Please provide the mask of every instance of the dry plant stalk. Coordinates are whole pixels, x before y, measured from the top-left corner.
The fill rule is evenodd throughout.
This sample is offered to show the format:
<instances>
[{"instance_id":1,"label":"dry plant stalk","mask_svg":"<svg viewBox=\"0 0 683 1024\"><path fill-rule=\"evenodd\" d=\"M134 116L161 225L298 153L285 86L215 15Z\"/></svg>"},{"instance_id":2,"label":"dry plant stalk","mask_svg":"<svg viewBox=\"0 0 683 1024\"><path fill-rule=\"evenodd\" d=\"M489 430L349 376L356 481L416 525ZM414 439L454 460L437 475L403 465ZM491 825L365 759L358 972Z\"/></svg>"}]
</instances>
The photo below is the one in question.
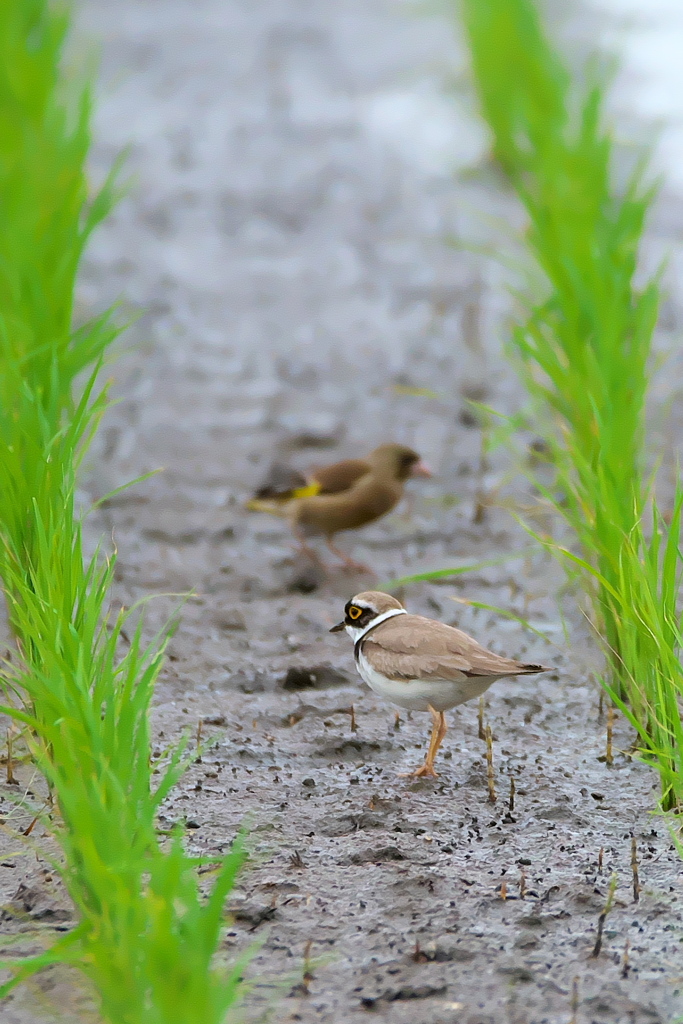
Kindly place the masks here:
<instances>
[{"instance_id":1,"label":"dry plant stalk","mask_svg":"<svg viewBox=\"0 0 683 1024\"><path fill-rule=\"evenodd\" d=\"M485 700L483 696L479 698L478 711L478 737L481 741L486 739L486 735L484 727L484 722Z\"/></svg>"},{"instance_id":2,"label":"dry plant stalk","mask_svg":"<svg viewBox=\"0 0 683 1024\"><path fill-rule=\"evenodd\" d=\"M510 779L510 788L508 806L509 812L513 812L515 805L515 797L516 789L514 777L511 774Z\"/></svg>"},{"instance_id":3,"label":"dry plant stalk","mask_svg":"<svg viewBox=\"0 0 683 1024\"><path fill-rule=\"evenodd\" d=\"M18 781L14 775L13 746L13 729L11 725L7 730L6 739L7 748L6 767L6 781L8 785L18 785Z\"/></svg>"},{"instance_id":4,"label":"dry plant stalk","mask_svg":"<svg viewBox=\"0 0 683 1024\"><path fill-rule=\"evenodd\" d=\"M614 707L610 704L607 711L606 742L606 746L605 763L609 766L613 766L613 736L614 714Z\"/></svg>"},{"instance_id":5,"label":"dry plant stalk","mask_svg":"<svg viewBox=\"0 0 683 1024\"><path fill-rule=\"evenodd\" d=\"M601 874L603 870L604 848L605 847L601 847L599 851L598 858L598 862L597 871Z\"/></svg>"},{"instance_id":6,"label":"dry plant stalk","mask_svg":"<svg viewBox=\"0 0 683 1024\"><path fill-rule=\"evenodd\" d=\"M579 998L579 977L575 976L572 981L571 1002L571 1012L572 1014L570 1024L577 1024L578 1020Z\"/></svg>"},{"instance_id":7,"label":"dry plant stalk","mask_svg":"<svg viewBox=\"0 0 683 1024\"><path fill-rule=\"evenodd\" d=\"M613 906L614 898L618 880L616 873L611 875L605 906L598 919L598 924L596 940L591 956L593 958L597 958L601 952L604 925L607 917Z\"/></svg>"},{"instance_id":8,"label":"dry plant stalk","mask_svg":"<svg viewBox=\"0 0 683 1024\"><path fill-rule=\"evenodd\" d=\"M485 520L489 496L485 487L485 476L490 467L488 456L489 436L489 431L484 427L482 430L480 457L478 471L477 491L475 504L472 521L474 524L479 525Z\"/></svg>"},{"instance_id":9,"label":"dry plant stalk","mask_svg":"<svg viewBox=\"0 0 683 1024\"><path fill-rule=\"evenodd\" d=\"M428 958L427 954L423 951L420 945L419 940L416 940L414 949L411 955L411 960L415 963L422 964L428 962Z\"/></svg>"},{"instance_id":10,"label":"dry plant stalk","mask_svg":"<svg viewBox=\"0 0 683 1024\"><path fill-rule=\"evenodd\" d=\"M630 967L630 961L629 956L630 944L628 939L626 939L622 960L621 973L621 977L624 979L628 978Z\"/></svg>"},{"instance_id":11,"label":"dry plant stalk","mask_svg":"<svg viewBox=\"0 0 683 1024\"><path fill-rule=\"evenodd\" d=\"M314 978L314 977L310 955L313 942L313 939L308 939L304 948L303 963L302 986L308 991L309 984Z\"/></svg>"},{"instance_id":12,"label":"dry plant stalk","mask_svg":"<svg viewBox=\"0 0 683 1024\"><path fill-rule=\"evenodd\" d=\"M484 492L482 488L478 493L477 500L475 504L475 509L473 514L472 523L475 525L481 525L485 519L487 505L486 504Z\"/></svg>"},{"instance_id":13,"label":"dry plant stalk","mask_svg":"<svg viewBox=\"0 0 683 1024\"><path fill-rule=\"evenodd\" d=\"M493 757L492 735L490 726L488 724L485 729L486 749L487 773L488 801L492 804L496 802L496 795L494 774Z\"/></svg>"},{"instance_id":14,"label":"dry plant stalk","mask_svg":"<svg viewBox=\"0 0 683 1024\"><path fill-rule=\"evenodd\" d=\"M633 884L633 898L634 902L638 902L640 897L641 888L639 880L639 868L637 854L637 841L635 835L631 837L631 865Z\"/></svg>"},{"instance_id":15,"label":"dry plant stalk","mask_svg":"<svg viewBox=\"0 0 683 1024\"><path fill-rule=\"evenodd\" d=\"M500 895L501 899L505 901L507 898L507 884L505 880L501 883L500 890Z\"/></svg>"}]
</instances>

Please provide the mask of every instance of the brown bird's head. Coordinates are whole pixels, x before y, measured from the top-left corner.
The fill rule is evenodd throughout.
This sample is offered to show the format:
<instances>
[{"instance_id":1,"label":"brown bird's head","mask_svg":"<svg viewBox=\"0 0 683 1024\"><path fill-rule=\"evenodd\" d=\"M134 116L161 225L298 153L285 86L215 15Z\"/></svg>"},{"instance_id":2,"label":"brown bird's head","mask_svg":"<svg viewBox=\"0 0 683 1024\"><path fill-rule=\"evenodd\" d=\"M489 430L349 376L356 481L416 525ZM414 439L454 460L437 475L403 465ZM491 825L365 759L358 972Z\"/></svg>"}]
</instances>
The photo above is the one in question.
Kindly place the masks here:
<instances>
[{"instance_id":1,"label":"brown bird's head","mask_svg":"<svg viewBox=\"0 0 683 1024\"><path fill-rule=\"evenodd\" d=\"M388 594L376 591L360 592L345 604L345 618L329 630L336 633L345 629L355 641L371 626L397 614L404 614L405 610L400 601Z\"/></svg>"},{"instance_id":2,"label":"brown bird's head","mask_svg":"<svg viewBox=\"0 0 683 1024\"><path fill-rule=\"evenodd\" d=\"M431 472L415 451L403 445L396 443L388 443L380 446L370 453L366 460L374 474L378 477L399 481L404 481L413 476L431 477Z\"/></svg>"}]
</instances>

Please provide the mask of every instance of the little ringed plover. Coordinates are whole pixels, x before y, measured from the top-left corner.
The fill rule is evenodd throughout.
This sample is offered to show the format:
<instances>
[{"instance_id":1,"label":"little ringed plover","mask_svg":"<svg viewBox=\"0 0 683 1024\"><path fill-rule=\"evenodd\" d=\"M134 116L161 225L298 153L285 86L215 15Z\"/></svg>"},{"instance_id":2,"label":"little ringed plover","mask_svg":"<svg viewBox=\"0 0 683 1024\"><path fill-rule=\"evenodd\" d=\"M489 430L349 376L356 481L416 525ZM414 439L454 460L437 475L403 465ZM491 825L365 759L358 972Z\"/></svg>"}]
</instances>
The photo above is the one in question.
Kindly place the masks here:
<instances>
[{"instance_id":1,"label":"little ringed plover","mask_svg":"<svg viewBox=\"0 0 683 1024\"><path fill-rule=\"evenodd\" d=\"M409 614L397 599L385 593L370 590L356 595L345 605L345 619L332 628L330 632L346 631L354 642L354 658L360 675L372 690L398 706L410 710L431 712L433 720L432 735L424 764L409 774L436 777L434 759L447 731L444 712L482 694L494 681L503 677L531 674L549 670L542 665L523 663L497 655L457 628L422 616Z\"/></svg>"}]
</instances>

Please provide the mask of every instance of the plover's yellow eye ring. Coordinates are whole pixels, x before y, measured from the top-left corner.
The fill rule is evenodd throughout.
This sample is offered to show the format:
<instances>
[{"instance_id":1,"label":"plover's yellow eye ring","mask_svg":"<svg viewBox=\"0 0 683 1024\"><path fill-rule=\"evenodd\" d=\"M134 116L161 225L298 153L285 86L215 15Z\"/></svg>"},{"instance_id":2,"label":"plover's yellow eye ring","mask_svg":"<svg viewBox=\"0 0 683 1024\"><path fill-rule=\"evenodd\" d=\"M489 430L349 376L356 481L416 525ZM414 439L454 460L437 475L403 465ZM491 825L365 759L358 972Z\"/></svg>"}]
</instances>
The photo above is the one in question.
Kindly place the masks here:
<instances>
[{"instance_id":1,"label":"plover's yellow eye ring","mask_svg":"<svg viewBox=\"0 0 683 1024\"><path fill-rule=\"evenodd\" d=\"M349 608L348 615L352 620L356 620L360 618L362 614L362 609L356 606L352 606Z\"/></svg>"}]
</instances>

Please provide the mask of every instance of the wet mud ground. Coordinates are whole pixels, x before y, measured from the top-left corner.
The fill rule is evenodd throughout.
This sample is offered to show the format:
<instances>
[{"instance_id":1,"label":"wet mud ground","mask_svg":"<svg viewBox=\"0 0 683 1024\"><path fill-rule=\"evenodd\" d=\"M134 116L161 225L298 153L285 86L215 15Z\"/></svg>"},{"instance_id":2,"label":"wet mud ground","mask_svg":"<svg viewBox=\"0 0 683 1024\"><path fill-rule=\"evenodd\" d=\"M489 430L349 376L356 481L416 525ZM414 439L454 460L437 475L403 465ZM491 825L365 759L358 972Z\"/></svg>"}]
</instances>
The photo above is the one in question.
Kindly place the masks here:
<instances>
[{"instance_id":1,"label":"wet mud ground","mask_svg":"<svg viewBox=\"0 0 683 1024\"><path fill-rule=\"evenodd\" d=\"M111 501L88 521L92 543L104 532L119 550L115 601L128 605L155 593L146 611L150 634L185 599L154 705L155 755L188 730L206 746L163 812L162 825L186 821L189 849L206 855L227 849L241 824L248 824L251 860L232 899L227 951L236 954L257 941L246 1016L277 1021L499 1024L658 1024L683 1014L683 867L664 824L652 815L657 778L628 754L633 734L617 717L613 766L605 765L605 721L593 672L600 666L574 594L558 599L562 578L547 557L535 551L510 512L534 508L533 490L501 447L482 460L482 428L468 398L514 413L525 400L502 353L509 310L509 270L471 249L505 250L520 214L485 156L480 129L468 110L462 47L444 20L377 0L320 5L303 2L90 2L81 5L82 34L103 41L93 171L100 175L127 143L131 190L92 244L78 295L84 314L123 296L124 310L141 311L114 371L117 397L88 463L84 503L151 469L164 471ZM505 556L510 560L443 583L406 586L400 594L410 609L457 624L500 653L552 665L546 675L493 684L484 711L493 731L496 803L488 802L485 744L478 737L477 702L452 711L435 781L400 778L424 758L430 717L395 713L355 675L350 640L327 633L352 593L411 572ZM285 522L244 510L244 502L276 456L302 468L368 450L388 438L412 444L434 468L434 480L411 484L406 502L385 520L339 543L376 570L376 579L339 572L318 581L294 549ZM70 912L46 861L50 846L38 827L28 847L11 832L31 819L12 807L17 788L2 784L1 933L24 949L70 924ZM1 1015L11 1024L91 1018L90 1000L75 979L52 970L14 996ZM652 253L676 247L681 206L669 196L649 239ZM460 603L462 598L499 605L529 619L548 642L506 619ZM618 884L598 958L590 957L612 875ZM680 327L676 292L667 302L659 340L665 348ZM632 836L636 840L641 892L633 901ZM452 114L437 100L456 73Z\"/></svg>"}]
</instances>

